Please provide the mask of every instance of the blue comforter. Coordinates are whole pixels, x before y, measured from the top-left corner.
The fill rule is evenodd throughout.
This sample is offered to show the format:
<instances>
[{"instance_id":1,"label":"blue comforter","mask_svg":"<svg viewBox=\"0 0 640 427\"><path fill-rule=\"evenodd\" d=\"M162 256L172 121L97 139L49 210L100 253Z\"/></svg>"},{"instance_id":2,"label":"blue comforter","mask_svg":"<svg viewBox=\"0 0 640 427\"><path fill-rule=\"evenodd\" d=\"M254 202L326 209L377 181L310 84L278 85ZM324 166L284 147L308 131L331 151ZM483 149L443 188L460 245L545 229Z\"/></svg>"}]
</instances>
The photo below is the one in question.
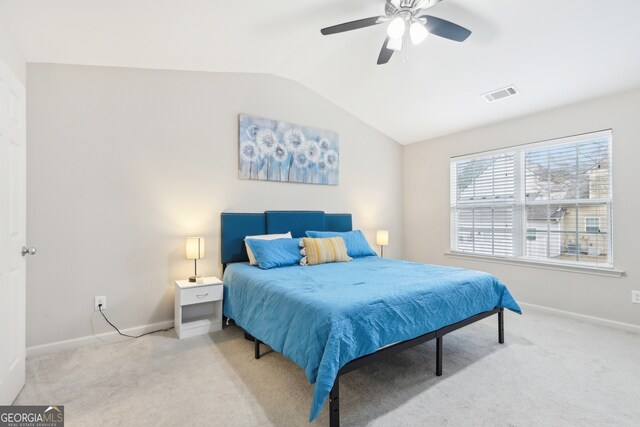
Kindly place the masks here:
<instances>
[{"instance_id":1,"label":"blue comforter","mask_svg":"<svg viewBox=\"0 0 640 427\"><path fill-rule=\"evenodd\" d=\"M372 256L356 259L351 262L326 264L310 267L295 266L265 270L242 263L228 265L224 275L224 314L253 336L288 357L305 370L308 380L315 385L309 420L316 418L325 402L340 368L350 361L393 343L410 339L462 320L479 313L501 306L521 314L520 308L504 285L493 276L487 273L456 268L422 264Z\"/></svg>"}]
</instances>

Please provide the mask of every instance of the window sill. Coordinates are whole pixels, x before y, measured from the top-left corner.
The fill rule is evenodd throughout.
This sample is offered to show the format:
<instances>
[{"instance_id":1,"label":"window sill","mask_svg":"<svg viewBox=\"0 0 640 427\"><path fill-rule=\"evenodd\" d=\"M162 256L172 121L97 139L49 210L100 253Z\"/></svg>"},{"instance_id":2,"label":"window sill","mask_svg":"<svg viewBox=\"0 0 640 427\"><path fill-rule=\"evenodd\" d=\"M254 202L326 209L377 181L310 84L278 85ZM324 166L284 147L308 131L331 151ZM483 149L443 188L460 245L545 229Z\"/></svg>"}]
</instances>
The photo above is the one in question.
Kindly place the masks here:
<instances>
[{"instance_id":1,"label":"window sill","mask_svg":"<svg viewBox=\"0 0 640 427\"><path fill-rule=\"evenodd\" d=\"M624 271L611 268L583 266L549 263L528 260L503 258L455 252L445 252L445 257L478 261L482 261L502 264L515 265L519 265L528 267L552 270L578 273L608 277L620 278L626 275Z\"/></svg>"}]
</instances>

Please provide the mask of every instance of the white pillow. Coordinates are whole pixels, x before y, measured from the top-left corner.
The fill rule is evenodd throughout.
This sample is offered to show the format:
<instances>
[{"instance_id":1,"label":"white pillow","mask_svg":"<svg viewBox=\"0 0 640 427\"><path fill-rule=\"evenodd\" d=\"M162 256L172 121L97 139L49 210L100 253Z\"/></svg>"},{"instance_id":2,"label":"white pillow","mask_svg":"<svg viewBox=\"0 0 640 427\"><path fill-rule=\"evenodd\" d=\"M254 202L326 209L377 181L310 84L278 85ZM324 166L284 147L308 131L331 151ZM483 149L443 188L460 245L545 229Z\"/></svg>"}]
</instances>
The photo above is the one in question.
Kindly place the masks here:
<instances>
[{"instance_id":1,"label":"white pillow","mask_svg":"<svg viewBox=\"0 0 640 427\"><path fill-rule=\"evenodd\" d=\"M246 239L250 239L271 240L283 238L292 238L291 232L287 232L286 234L274 234L260 235L246 236L244 240L247 253L249 260L251 266L257 266L258 264L253 253L248 244L247 246Z\"/></svg>"}]
</instances>

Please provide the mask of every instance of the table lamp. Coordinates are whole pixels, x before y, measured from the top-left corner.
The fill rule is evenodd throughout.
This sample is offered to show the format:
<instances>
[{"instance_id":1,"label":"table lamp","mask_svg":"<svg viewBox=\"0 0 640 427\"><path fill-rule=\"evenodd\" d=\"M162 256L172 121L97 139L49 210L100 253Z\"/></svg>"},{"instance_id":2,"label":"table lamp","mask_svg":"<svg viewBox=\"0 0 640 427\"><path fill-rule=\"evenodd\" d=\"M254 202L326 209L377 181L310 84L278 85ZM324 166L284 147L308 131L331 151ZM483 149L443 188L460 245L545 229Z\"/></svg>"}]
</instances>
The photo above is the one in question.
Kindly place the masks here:
<instances>
[{"instance_id":1,"label":"table lamp","mask_svg":"<svg viewBox=\"0 0 640 427\"><path fill-rule=\"evenodd\" d=\"M189 282L195 282L201 277L197 275L197 260L205 258L205 245L203 237L188 237L186 240L186 258L190 260L194 260L194 275L189 278Z\"/></svg>"},{"instance_id":2,"label":"table lamp","mask_svg":"<svg viewBox=\"0 0 640 427\"><path fill-rule=\"evenodd\" d=\"M389 241L389 234L388 230L378 230L377 233L376 238L376 242L380 247L380 255L382 258L383 254L383 250L384 246L387 246Z\"/></svg>"}]
</instances>

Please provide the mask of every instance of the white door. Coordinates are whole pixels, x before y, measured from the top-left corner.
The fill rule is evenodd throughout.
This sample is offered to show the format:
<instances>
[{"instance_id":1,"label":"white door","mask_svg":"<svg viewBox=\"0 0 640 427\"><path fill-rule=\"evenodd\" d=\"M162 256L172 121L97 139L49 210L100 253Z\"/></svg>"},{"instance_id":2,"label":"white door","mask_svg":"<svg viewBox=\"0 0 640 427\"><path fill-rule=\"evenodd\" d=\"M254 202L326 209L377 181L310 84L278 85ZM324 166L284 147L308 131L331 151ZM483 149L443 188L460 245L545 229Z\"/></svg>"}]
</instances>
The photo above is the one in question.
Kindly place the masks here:
<instances>
[{"instance_id":1,"label":"white door","mask_svg":"<svg viewBox=\"0 0 640 427\"><path fill-rule=\"evenodd\" d=\"M25 88L4 62L0 60L0 405L7 405L12 403L24 385L25 377L25 328L26 258L21 252L26 242L26 163Z\"/></svg>"}]
</instances>

